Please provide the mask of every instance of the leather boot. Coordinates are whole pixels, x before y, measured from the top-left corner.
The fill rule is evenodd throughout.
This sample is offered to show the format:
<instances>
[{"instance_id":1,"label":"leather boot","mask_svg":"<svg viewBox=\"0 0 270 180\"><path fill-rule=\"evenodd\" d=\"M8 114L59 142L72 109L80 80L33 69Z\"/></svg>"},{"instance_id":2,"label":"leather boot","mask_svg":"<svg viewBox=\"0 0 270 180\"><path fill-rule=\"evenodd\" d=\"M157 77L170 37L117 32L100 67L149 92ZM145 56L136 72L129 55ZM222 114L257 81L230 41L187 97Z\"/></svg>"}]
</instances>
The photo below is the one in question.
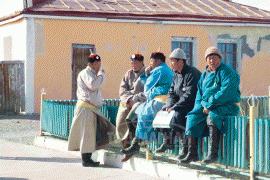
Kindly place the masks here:
<instances>
[{"instance_id":1,"label":"leather boot","mask_svg":"<svg viewBox=\"0 0 270 180\"><path fill-rule=\"evenodd\" d=\"M128 127L128 135L126 135L125 140L124 138L121 142L124 149L126 149L126 148L130 147L130 143L131 141L135 136L136 127L132 122L131 120L126 119L126 123Z\"/></svg>"},{"instance_id":2,"label":"leather boot","mask_svg":"<svg viewBox=\"0 0 270 180\"><path fill-rule=\"evenodd\" d=\"M140 139L136 137L132 140L131 145L130 147L126 149L122 149L122 153L129 155L133 155L139 152L140 148L139 144L140 140Z\"/></svg>"},{"instance_id":3,"label":"leather boot","mask_svg":"<svg viewBox=\"0 0 270 180\"><path fill-rule=\"evenodd\" d=\"M174 149L174 138L176 137L172 136L170 137L169 135L168 137L166 132L162 132L163 138L163 142L161 146L157 149L154 151L157 153L165 152L168 148L170 150Z\"/></svg>"},{"instance_id":4,"label":"leather boot","mask_svg":"<svg viewBox=\"0 0 270 180\"><path fill-rule=\"evenodd\" d=\"M212 163L218 160L218 156L219 144L221 133L219 129L218 129L216 125L209 125L210 142L210 147L208 152L208 156L202 161L205 163Z\"/></svg>"},{"instance_id":5,"label":"leather boot","mask_svg":"<svg viewBox=\"0 0 270 180\"><path fill-rule=\"evenodd\" d=\"M128 139L123 139L121 142L123 148L125 149L131 146L130 145L130 144Z\"/></svg>"},{"instance_id":6,"label":"leather boot","mask_svg":"<svg viewBox=\"0 0 270 180\"><path fill-rule=\"evenodd\" d=\"M182 149L180 153L177 158L180 160L185 158L187 156L188 152L188 139L189 138L185 137L184 132L183 135L180 139L179 137L182 147Z\"/></svg>"},{"instance_id":7,"label":"leather boot","mask_svg":"<svg viewBox=\"0 0 270 180\"><path fill-rule=\"evenodd\" d=\"M82 165L85 167L95 167L99 166L100 163L99 162L95 162L91 159L92 153L83 153L81 154L82 158Z\"/></svg>"},{"instance_id":8,"label":"leather boot","mask_svg":"<svg viewBox=\"0 0 270 180\"><path fill-rule=\"evenodd\" d=\"M182 163L189 163L193 161L194 162L198 161L199 160L198 155L198 139L197 137L189 136L188 139L188 153L186 157L183 159L179 161Z\"/></svg>"},{"instance_id":9,"label":"leather boot","mask_svg":"<svg viewBox=\"0 0 270 180\"><path fill-rule=\"evenodd\" d=\"M121 162L125 162L129 160L133 155L134 154L127 155L129 154L125 154L124 156L125 157L121 159Z\"/></svg>"}]
</instances>

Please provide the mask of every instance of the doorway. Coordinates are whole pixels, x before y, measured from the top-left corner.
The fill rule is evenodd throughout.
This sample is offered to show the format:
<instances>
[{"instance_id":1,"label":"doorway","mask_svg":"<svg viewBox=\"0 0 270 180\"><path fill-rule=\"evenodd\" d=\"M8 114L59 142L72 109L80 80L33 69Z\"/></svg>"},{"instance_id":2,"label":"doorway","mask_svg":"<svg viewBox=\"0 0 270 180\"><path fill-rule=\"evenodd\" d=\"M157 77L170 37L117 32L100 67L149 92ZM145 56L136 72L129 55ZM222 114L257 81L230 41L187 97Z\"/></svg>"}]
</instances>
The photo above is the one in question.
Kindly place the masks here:
<instances>
[{"instance_id":1,"label":"doorway","mask_svg":"<svg viewBox=\"0 0 270 180\"><path fill-rule=\"evenodd\" d=\"M87 59L90 55L91 54L90 49L94 54L95 52L95 50L94 45L82 44L72 44L72 99L77 99L76 93L77 89L77 79L78 75L82 70L86 68L87 64Z\"/></svg>"}]
</instances>

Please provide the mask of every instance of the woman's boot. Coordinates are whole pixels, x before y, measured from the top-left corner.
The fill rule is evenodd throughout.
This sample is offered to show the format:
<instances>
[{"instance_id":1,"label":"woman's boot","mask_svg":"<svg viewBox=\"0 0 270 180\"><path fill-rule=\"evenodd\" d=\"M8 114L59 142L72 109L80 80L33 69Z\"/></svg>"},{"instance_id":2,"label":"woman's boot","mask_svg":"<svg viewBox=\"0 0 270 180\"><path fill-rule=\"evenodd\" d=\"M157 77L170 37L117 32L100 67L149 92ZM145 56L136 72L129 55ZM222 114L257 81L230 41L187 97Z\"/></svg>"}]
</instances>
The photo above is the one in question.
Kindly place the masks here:
<instances>
[{"instance_id":1,"label":"woman's boot","mask_svg":"<svg viewBox=\"0 0 270 180\"><path fill-rule=\"evenodd\" d=\"M194 162L198 161L199 160L198 155L198 139L197 137L189 136L188 139L188 153L186 157L183 159L179 161L182 163L189 163L193 161Z\"/></svg>"},{"instance_id":2,"label":"woman's boot","mask_svg":"<svg viewBox=\"0 0 270 180\"><path fill-rule=\"evenodd\" d=\"M133 155L139 152L140 148L139 144L140 140L140 139L136 137L132 140L131 145L130 147L126 149L122 149L122 153L129 155Z\"/></svg>"},{"instance_id":3,"label":"woman's boot","mask_svg":"<svg viewBox=\"0 0 270 180\"><path fill-rule=\"evenodd\" d=\"M100 163L99 162L95 162L91 159L92 153L83 153L81 154L82 158L82 165L85 167L95 167L99 166Z\"/></svg>"},{"instance_id":4,"label":"woman's boot","mask_svg":"<svg viewBox=\"0 0 270 180\"><path fill-rule=\"evenodd\" d=\"M154 151L157 153L165 152L168 148L170 150L174 149L174 139L175 137L172 133L172 136L170 136L166 135L169 133L166 132L162 132L163 138L163 142L161 146L157 149Z\"/></svg>"},{"instance_id":5,"label":"woman's boot","mask_svg":"<svg viewBox=\"0 0 270 180\"><path fill-rule=\"evenodd\" d=\"M209 125L210 142L210 147L208 152L208 156L202 161L205 163L212 163L218 160L218 156L219 144L221 133L219 129L218 129L216 125Z\"/></svg>"}]
</instances>

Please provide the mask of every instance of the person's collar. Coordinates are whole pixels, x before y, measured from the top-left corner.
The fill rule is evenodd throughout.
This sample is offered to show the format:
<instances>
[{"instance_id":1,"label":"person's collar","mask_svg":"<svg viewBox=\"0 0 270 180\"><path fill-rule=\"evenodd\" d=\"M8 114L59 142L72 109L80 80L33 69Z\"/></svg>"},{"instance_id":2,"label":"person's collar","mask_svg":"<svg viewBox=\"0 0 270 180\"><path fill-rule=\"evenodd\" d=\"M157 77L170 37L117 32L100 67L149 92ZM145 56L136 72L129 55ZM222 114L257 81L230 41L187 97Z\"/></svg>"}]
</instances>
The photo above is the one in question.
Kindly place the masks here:
<instances>
[{"instance_id":1,"label":"person's collar","mask_svg":"<svg viewBox=\"0 0 270 180\"><path fill-rule=\"evenodd\" d=\"M222 61L219 66L213 71L211 71L209 70L209 66L207 64L206 68L207 73L208 72L212 72L216 73L220 68L223 63Z\"/></svg>"},{"instance_id":2,"label":"person's collar","mask_svg":"<svg viewBox=\"0 0 270 180\"><path fill-rule=\"evenodd\" d=\"M91 72L96 75L98 72L97 72L89 66L87 67L90 71Z\"/></svg>"},{"instance_id":3,"label":"person's collar","mask_svg":"<svg viewBox=\"0 0 270 180\"><path fill-rule=\"evenodd\" d=\"M185 75L186 74L187 66L188 68L187 64L184 64L183 68L182 68L181 72L176 72L179 74Z\"/></svg>"},{"instance_id":4,"label":"person's collar","mask_svg":"<svg viewBox=\"0 0 270 180\"><path fill-rule=\"evenodd\" d=\"M145 71L145 67L144 64L140 71L132 71L135 73L139 73L140 74Z\"/></svg>"},{"instance_id":5,"label":"person's collar","mask_svg":"<svg viewBox=\"0 0 270 180\"><path fill-rule=\"evenodd\" d=\"M159 66L156 67L163 66L167 63L166 62L162 62Z\"/></svg>"}]
</instances>

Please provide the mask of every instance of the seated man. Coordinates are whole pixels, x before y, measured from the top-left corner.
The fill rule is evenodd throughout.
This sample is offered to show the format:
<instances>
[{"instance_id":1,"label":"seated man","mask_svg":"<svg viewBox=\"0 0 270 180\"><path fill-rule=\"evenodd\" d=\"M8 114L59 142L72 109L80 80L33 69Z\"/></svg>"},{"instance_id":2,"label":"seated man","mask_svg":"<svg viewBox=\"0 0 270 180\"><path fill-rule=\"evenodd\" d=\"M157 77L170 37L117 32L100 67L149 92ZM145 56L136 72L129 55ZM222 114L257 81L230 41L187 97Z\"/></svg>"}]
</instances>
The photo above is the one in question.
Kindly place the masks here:
<instances>
[{"instance_id":1,"label":"seated man","mask_svg":"<svg viewBox=\"0 0 270 180\"><path fill-rule=\"evenodd\" d=\"M145 70L145 74L140 75L141 82L145 85L144 89L144 93L148 100L142 104L137 108L136 112L138 119L136 130L136 137L133 139L130 147L121 151L125 154L129 154L131 155L139 152L140 147L138 143L142 140L153 140L155 137L155 133L153 128L152 123L158 111L160 111L165 104L167 98L167 94L172 83L173 73L171 69L166 65L165 61L165 57L163 53L159 52L155 52L151 54L150 61L150 66Z\"/></svg>"},{"instance_id":2,"label":"seated man","mask_svg":"<svg viewBox=\"0 0 270 180\"><path fill-rule=\"evenodd\" d=\"M143 93L144 86L140 80L140 75L145 72L144 61L144 57L140 54L135 54L131 56L131 63L132 69L128 70L121 82L119 92L121 102L119 108L116 120L116 134L117 138L122 140L123 148L128 148L130 145L130 141L134 138L135 134L135 130L137 122L136 123L137 117L135 113L136 108L143 102L147 100ZM122 162L127 161L132 155L126 155L122 160Z\"/></svg>"},{"instance_id":3,"label":"seated man","mask_svg":"<svg viewBox=\"0 0 270 180\"><path fill-rule=\"evenodd\" d=\"M177 48L171 53L170 57L172 68L175 73L173 78L173 82L171 86L168 94L168 98L166 104L162 109L169 111L175 110L175 114L171 122L171 129L161 129L163 137L163 143L160 148L156 149L156 153L163 152L168 149L174 149L174 142L175 136L180 136L180 141L182 145L182 152L179 154L178 159L183 159L187 154L188 150L187 143L187 139L184 134L186 125L186 116L188 112L192 110L194 106L197 89L197 85L201 75L200 71L194 67L190 66L186 64L186 55L182 49Z\"/></svg>"},{"instance_id":4,"label":"seated man","mask_svg":"<svg viewBox=\"0 0 270 180\"><path fill-rule=\"evenodd\" d=\"M220 51L215 47L211 47L206 50L205 57L207 65L206 69L203 73L198 83L198 89L195 102L195 105L192 111L188 113L187 117L186 134L189 139L188 146L188 155L180 162L187 163L198 160L198 138L210 135L210 146L209 150L208 155L202 162L209 163L215 162L218 158L218 153L220 137L221 133L224 133L224 125L226 121L226 116L234 116L238 115L239 111L239 107L237 104L241 99L241 94L239 89L240 79L239 75L230 67L222 62L222 55Z\"/></svg>"}]
</instances>

